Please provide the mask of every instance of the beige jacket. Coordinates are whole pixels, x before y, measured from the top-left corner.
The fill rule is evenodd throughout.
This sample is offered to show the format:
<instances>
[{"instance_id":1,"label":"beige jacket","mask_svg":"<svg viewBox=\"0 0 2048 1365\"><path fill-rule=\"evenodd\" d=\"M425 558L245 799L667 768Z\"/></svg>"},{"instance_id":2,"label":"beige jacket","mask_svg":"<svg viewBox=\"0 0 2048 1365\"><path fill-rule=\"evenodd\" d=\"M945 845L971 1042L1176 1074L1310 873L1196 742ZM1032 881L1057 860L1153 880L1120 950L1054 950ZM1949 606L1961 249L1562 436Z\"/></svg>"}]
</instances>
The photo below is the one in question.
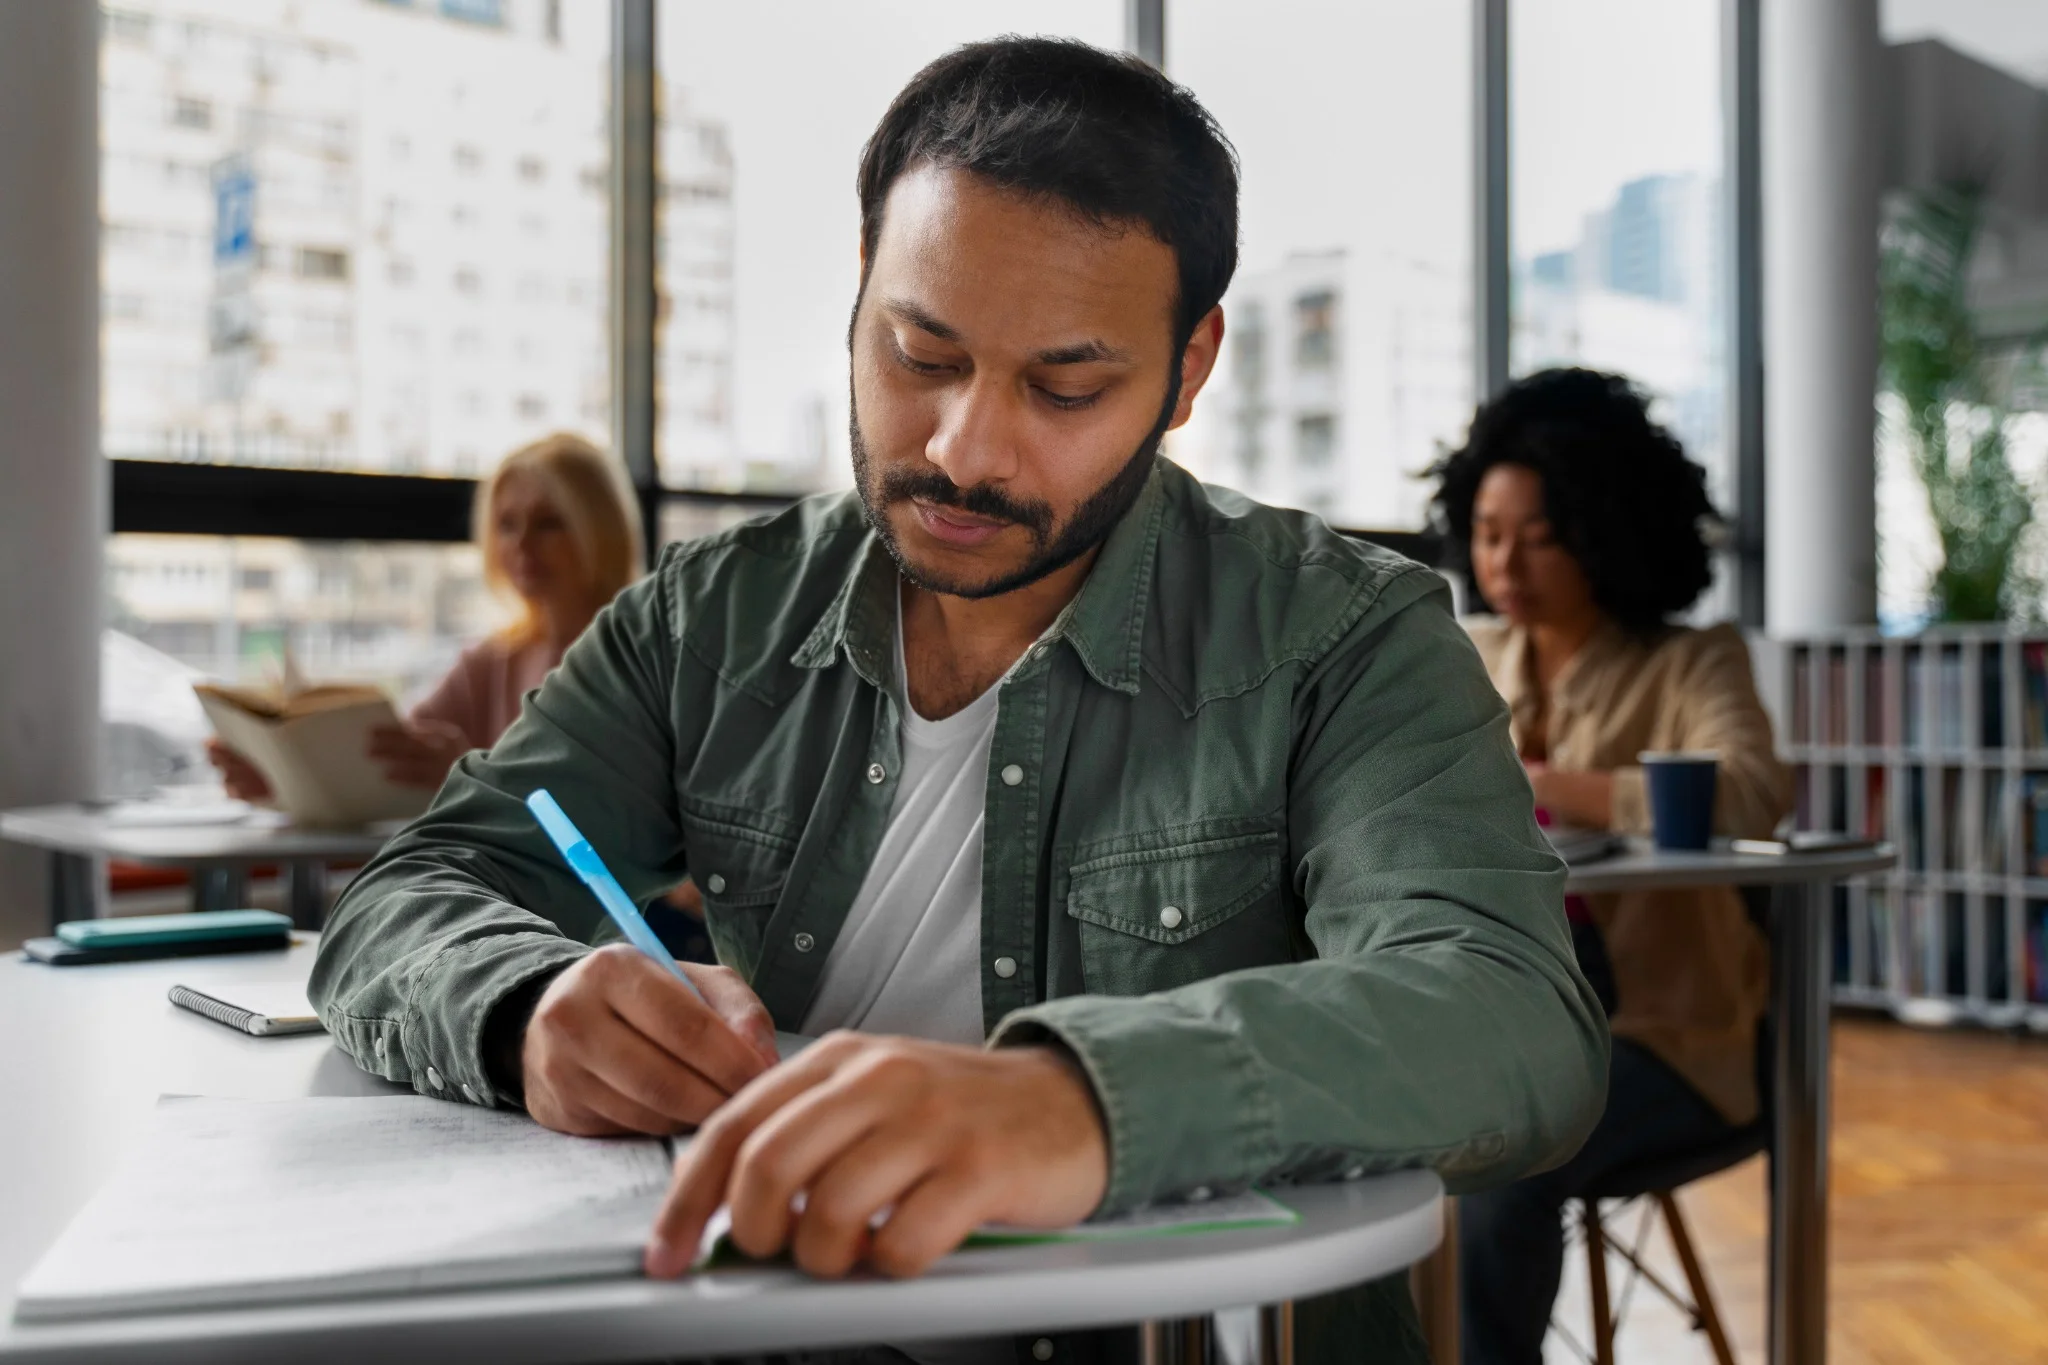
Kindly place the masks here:
<instances>
[{"instance_id":1,"label":"beige jacket","mask_svg":"<svg viewBox=\"0 0 2048 1365\"><path fill-rule=\"evenodd\" d=\"M1620 833L1648 835L1650 816L1638 754L1645 750L1714 750L1720 758L1714 823L1719 834L1766 838L1793 804L1792 776L1776 756L1770 720L1758 699L1746 644L1735 626L1702 630L1674 627L1644 641L1611 626L1592 636L1556 679L1545 725L1549 766L1560 771L1610 771L1613 775L1613 826ZM1710 888L1590 896L1586 902L1611 958L1618 1002L1611 1032L1648 1048L1671 1066L1732 1123L1745 1123L1757 1114L1754 1041L1768 986L1767 948L1734 889ZM1494 684L1509 704L1517 748L1523 747L1540 705L1526 633L1494 618L1466 622Z\"/></svg>"}]
</instances>

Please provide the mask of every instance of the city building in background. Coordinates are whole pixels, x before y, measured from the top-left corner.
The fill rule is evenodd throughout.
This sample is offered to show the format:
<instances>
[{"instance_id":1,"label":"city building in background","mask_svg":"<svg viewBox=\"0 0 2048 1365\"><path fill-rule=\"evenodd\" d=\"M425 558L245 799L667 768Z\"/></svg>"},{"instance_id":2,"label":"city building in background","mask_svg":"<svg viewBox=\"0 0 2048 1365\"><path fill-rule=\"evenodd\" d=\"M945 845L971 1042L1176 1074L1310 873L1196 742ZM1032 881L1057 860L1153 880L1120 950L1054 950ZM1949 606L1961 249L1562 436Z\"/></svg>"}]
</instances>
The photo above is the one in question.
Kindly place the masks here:
<instances>
[{"instance_id":1,"label":"city building in background","mask_svg":"<svg viewBox=\"0 0 2048 1365\"><path fill-rule=\"evenodd\" d=\"M1267 502L1306 509L1341 525L1414 530L1424 525L1430 486L1422 476L1470 417L1471 365L1466 281L1453 269L1395 255L1333 250L1291 253L1277 267L1238 276L1225 300L1225 351L1204 400L1210 410L1169 448L1204 477Z\"/></svg>"},{"instance_id":2,"label":"city building in background","mask_svg":"<svg viewBox=\"0 0 2048 1365\"><path fill-rule=\"evenodd\" d=\"M1656 396L1658 414L1695 459L1709 466L1724 503L1726 272L1720 182L1695 174L1659 174L1625 182L1609 205L1586 216L1582 235L1573 247L1537 255L1519 265L1511 352L1514 371L1525 373L1555 365L1580 365L1627 374Z\"/></svg>"}]
</instances>

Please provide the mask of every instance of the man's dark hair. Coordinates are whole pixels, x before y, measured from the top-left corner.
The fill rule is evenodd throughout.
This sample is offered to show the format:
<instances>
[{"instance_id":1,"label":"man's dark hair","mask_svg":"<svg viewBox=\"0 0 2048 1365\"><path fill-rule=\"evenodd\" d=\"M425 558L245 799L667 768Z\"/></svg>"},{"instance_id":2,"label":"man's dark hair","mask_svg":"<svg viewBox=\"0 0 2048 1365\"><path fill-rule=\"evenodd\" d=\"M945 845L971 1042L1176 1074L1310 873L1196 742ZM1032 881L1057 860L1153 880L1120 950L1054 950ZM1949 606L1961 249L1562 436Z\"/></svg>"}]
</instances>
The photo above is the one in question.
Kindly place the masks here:
<instances>
[{"instance_id":1,"label":"man's dark hair","mask_svg":"<svg viewBox=\"0 0 2048 1365\"><path fill-rule=\"evenodd\" d=\"M1624 377L1581 368L1547 370L1526 376L1478 409L1464 445L1429 471L1440 480L1432 508L1460 566L1469 569L1474 501L1485 475L1499 464L1526 467L1541 478L1546 515L1556 539L1586 573L1596 604L1631 633L1651 633L1694 602L1712 580L1708 534L1720 521L1705 491L1705 474L1667 429L1650 418L1646 398Z\"/></svg>"},{"instance_id":2,"label":"man's dark hair","mask_svg":"<svg viewBox=\"0 0 2048 1365\"><path fill-rule=\"evenodd\" d=\"M1191 93L1136 58L1111 54L1077 41L1009 36L963 46L926 65L898 94L864 148L858 178L864 260L874 259L888 193L901 174L921 165L964 169L1011 190L1060 202L1094 223L1111 227L1137 222L1176 253L1179 277L1174 320L1176 353L1227 289L1237 263L1237 169L1234 151L1211 116Z\"/></svg>"}]
</instances>

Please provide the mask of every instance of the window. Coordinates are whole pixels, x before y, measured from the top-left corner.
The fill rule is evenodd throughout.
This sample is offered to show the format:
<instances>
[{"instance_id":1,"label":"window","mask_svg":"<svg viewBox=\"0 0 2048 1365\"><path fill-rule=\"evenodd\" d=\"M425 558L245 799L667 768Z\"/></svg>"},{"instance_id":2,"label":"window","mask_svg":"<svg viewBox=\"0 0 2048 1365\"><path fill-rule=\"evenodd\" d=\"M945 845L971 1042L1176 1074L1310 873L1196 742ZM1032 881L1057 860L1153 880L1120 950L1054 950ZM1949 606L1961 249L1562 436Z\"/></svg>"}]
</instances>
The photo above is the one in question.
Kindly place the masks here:
<instances>
[{"instance_id":1,"label":"window","mask_svg":"<svg viewBox=\"0 0 2048 1365\"><path fill-rule=\"evenodd\" d=\"M1238 149L1241 160L1241 253L1238 274L1224 302L1227 336L1218 371L1167 449L1200 475L1266 501L1316 510L1352 528L1414 529L1423 525L1429 488L1413 476L1462 438L1472 407L1471 246L1472 6L1464 4L1338 6L1311 0L1270 0L1253 11L1230 0L1169 0L1166 70L1200 97Z\"/></svg>"},{"instance_id":2,"label":"window","mask_svg":"<svg viewBox=\"0 0 2048 1365\"><path fill-rule=\"evenodd\" d=\"M212 127L213 112L211 103L202 99L180 96L173 99L169 121L176 127L205 131Z\"/></svg>"},{"instance_id":3,"label":"window","mask_svg":"<svg viewBox=\"0 0 2048 1365\"><path fill-rule=\"evenodd\" d=\"M662 480L673 487L802 491L848 483L846 321L857 287L858 211L851 184L863 141L902 84L924 64L962 42L1014 32L1063 34L1115 49L1123 46L1122 0L993 0L970 6L806 5L801 43L787 41L788 17L775 7L665 0L657 18L663 88L660 286L657 453Z\"/></svg>"},{"instance_id":4,"label":"window","mask_svg":"<svg viewBox=\"0 0 2048 1365\"><path fill-rule=\"evenodd\" d=\"M1336 341L1336 294L1328 289L1319 289L1296 297L1294 308L1296 323L1296 367L1302 371L1327 370L1334 366Z\"/></svg>"},{"instance_id":5,"label":"window","mask_svg":"<svg viewBox=\"0 0 2048 1365\"><path fill-rule=\"evenodd\" d=\"M209 731L190 684L203 678L260 682L277 674L286 648L308 678L362 680L386 686L403 703L417 700L439 680L461 648L502 623L501 610L482 584L478 558L469 546L320 543L238 537L118 535L108 540L109 617L103 657L103 699L113 791L139 793L166 782L202 780L210 773L201 748Z\"/></svg>"},{"instance_id":6,"label":"window","mask_svg":"<svg viewBox=\"0 0 2048 1365\"><path fill-rule=\"evenodd\" d=\"M1329 467L1336 450L1336 418L1329 414L1302 415L1297 420L1295 449L1297 463L1307 470L1320 470Z\"/></svg>"},{"instance_id":7,"label":"window","mask_svg":"<svg viewBox=\"0 0 2048 1365\"><path fill-rule=\"evenodd\" d=\"M301 247L296 252L296 272L301 279L345 281L348 277L348 252L323 248Z\"/></svg>"},{"instance_id":8,"label":"window","mask_svg":"<svg viewBox=\"0 0 2048 1365\"><path fill-rule=\"evenodd\" d=\"M1726 216L1722 169L1721 0L1675 0L1650 8L1624 0L1516 0L1511 7L1511 235L1513 258L1511 364L1518 375L1549 366L1578 364L1627 374L1655 396L1654 412L1709 472L1711 494L1724 512L1734 512L1725 427Z\"/></svg>"},{"instance_id":9,"label":"window","mask_svg":"<svg viewBox=\"0 0 2048 1365\"><path fill-rule=\"evenodd\" d=\"M583 400L610 387L604 280L609 242L604 194L546 203L550 231L537 236L519 223L538 208L530 180L496 171L500 165L606 166L608 6L561 6L559 42L550 38L542 6L467 0L405 6L351 2L252 7L242 0L127 0L105 13L102 59L102 220L121 227L103 246L103 445L108 456L234 464L285 463L364 472L466 473L559 424L608 443L609 406ZM454 375L382 344L398 330L446 335L452 310L490 335L540 329L561 342L550 372ZM487 390L475 421L444 391L450 384ZM514 296L511 281L538 277L528 302ZM522 395L538 392L545 400L536 419ZM543 95L554 116L534 117Z\"/></svg>"},{"instance_id":10,"label":"window","mask_svg":"<svg viewBox=\"0 0 2048 1365\"><path fill-rule=\"evenodd\" d=\"M242 466L475 477L508 450L560 426L608 441L610 372L605 304L608 15L604 6L505 6L494 0L258 6L239 0L130 0L103 12L101 66L103 435L120 511L124 484L202 524L224 503L282 507L293 525L323 520L291 495L254 491L275 474ZM309 677L371 679L412 700L499 619L467 545L123 533L110 538L104 708L116 792L204 776L204 723L189 685L196 675L259 680L288 646ZM392 523L392 534L461 535L460 489L368 478L345 480L348 515ZM538 207L530 178L493 177L490 157L598 168L599 193L548 204L544 236L515 226ZM488 337L533 331L550 339L557 363L509 373L441 349L457 327ZM540 278L536 301L520 304L486 282Z\"/></svg>"}]
</instances>

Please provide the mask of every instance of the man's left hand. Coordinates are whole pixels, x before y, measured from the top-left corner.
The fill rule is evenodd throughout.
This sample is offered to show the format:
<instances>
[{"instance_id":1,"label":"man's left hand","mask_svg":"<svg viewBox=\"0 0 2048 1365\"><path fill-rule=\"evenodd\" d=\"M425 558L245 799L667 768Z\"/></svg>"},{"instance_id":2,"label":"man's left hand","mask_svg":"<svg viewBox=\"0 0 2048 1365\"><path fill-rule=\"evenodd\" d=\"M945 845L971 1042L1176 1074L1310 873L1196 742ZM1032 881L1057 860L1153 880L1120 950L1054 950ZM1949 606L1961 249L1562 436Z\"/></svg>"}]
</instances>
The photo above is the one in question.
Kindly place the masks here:
<instances>
[{"instance_id":1,"label":"man's left hand","mask_svg":"<svg viewBox=\"0 0 2048 1365\"><path fill-rule=\"evenodd\" d=\"M760 1258L789 1250L802 1270L836 1278L863 1264L890 1276L915 1276L987 1221L1042 1228L1066 1227L1092 1214L1107 1190L1108 1144L1092 1089L1076 1063L1059 1050L1043 1047L983 1049L904 1038L834 1032L750 1083L706 1120L678 1167L643 1261L650 1277L673 1277L690 1268L706 1223L720 1204L730 1204L732 1239L743 1252Z\"/></svg>"}]
</instances>

